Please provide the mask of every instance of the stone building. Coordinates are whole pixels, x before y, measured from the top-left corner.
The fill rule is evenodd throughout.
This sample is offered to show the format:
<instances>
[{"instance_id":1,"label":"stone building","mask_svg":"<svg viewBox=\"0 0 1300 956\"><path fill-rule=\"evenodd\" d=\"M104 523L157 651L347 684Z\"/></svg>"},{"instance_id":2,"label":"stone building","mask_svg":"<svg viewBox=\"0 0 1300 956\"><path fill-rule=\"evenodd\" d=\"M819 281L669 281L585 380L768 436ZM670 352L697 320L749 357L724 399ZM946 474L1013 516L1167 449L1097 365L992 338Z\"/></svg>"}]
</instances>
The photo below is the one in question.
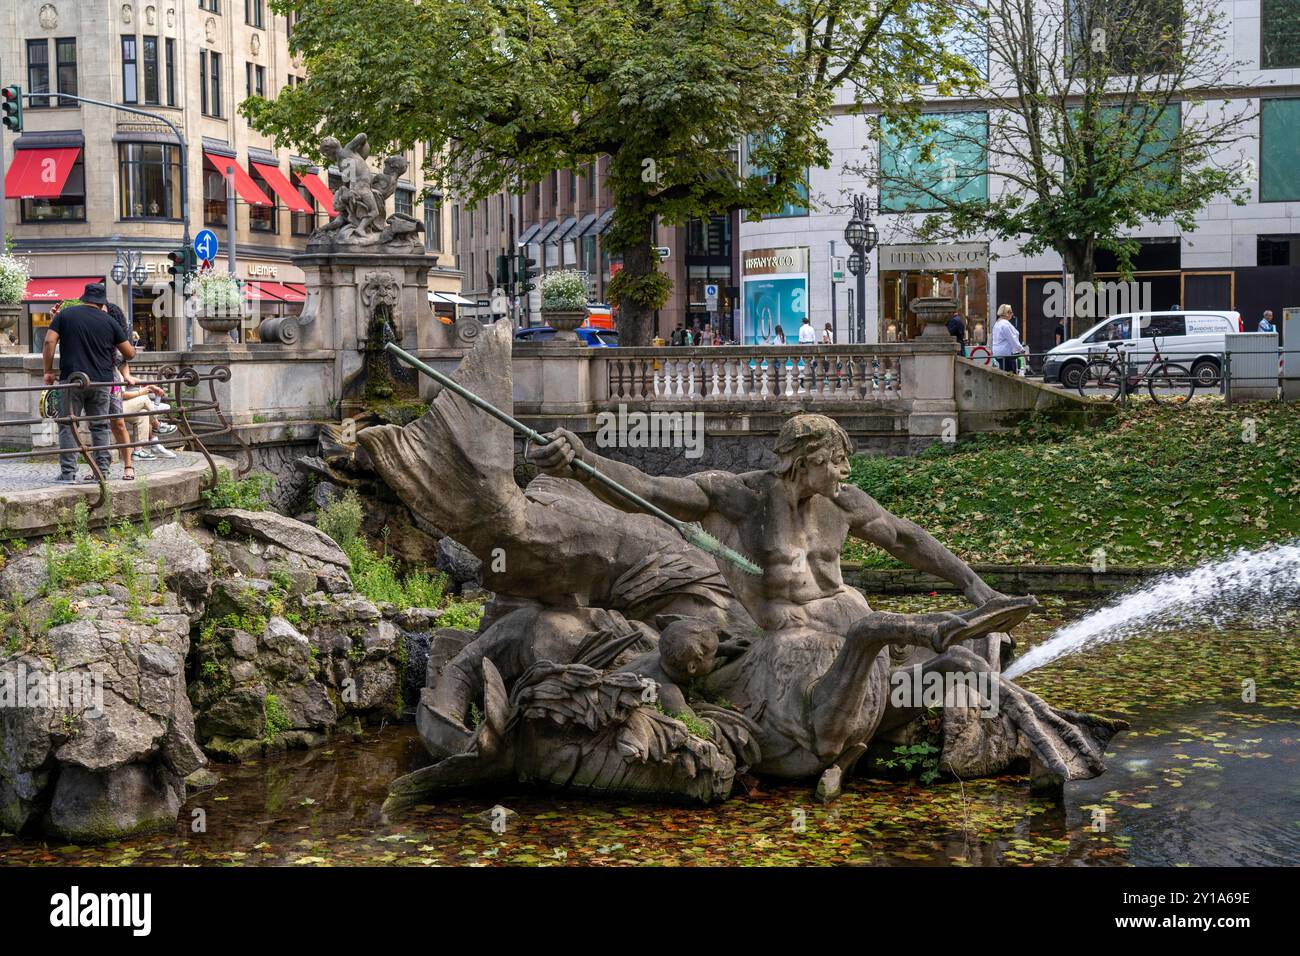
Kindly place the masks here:
<instances>
[{"instance_id":1,"label":"stone building","mask_svg":"<svg viewBox=\"0 0 1300 956\"><path fill-rule=\"evenodd\" d=\"M186 347L186 324L155 305L167 282L168 253L181 245L185 204L191 233L214 230L221 246L212 267L225 271L231 230L226 211L229 191L235 194L236 271L256 309L245 324L244 340L253 341L261 318L302 311L304 275L290 260L304 249L309 233L328 219L331 174L250 129L237 107L250 94L270 97L304 79L304 68L287 51L292 25L264 0L12 0L0 6L0 84L18 83L25 93L51 93L45 101L25 101L23 133L2 135L5 166L5 222L17 253L31 259L33 279L18 334L21 350L39 350L54 303L76 295L88 280L106 281L111 301L127 307L127 283L117 284L111 276L120 251L141 253L144 287L134 287L130 313L145 346L153 351ZM426 249L438 259L429 277L431 309L452 317L461 281L450 255L450 211L435 192L424 198L423 156L418 148L407 155L409 171L393 197L395 208L424 220ZM159 121L100 106L58 100L60 91L162 114L179 129L186 146L184 176L176 137Z\"/></svg>"},{"instance_id":2,"label":"stone building","mask_svg":"<svg viewBox=\"0 0 1300 956\"><path fill-rule=\"evenodd\" d=\"M540 273L569 268L586 273L592 303L606 303L605 291L611 277L622 268L622 257L606 249L604 240L613 216L613 198L604 180L609 157L602 157L580 170L556 170L539 182L526 187L522 195L504 191L472 207L453 198L453 241L465 280L463 295L475 303L475 312L485 318L491 314L497 256L513 254L533 258ZM701 327L710 323L730 336L738 262L732 239L740 216L734 213L677 227L658 225L655 245L667 253L660 268L674 279L671 297L655 320L658 334L666 339L679 323ZM536 290L524 301L508 303L519 325L539 324L540 296ZM717 294L708 296L710 285Z\"/></svg>"},{"instance_id":3,"label":"stone building","mask_svg":"<svg viewBox=\"0 0 1300 956\"><path fill-rule=\"evenodd\" d=\"M999 303L1009 303L1021 323L1021 340L1036 354L1052 347L1059 314L1053 314L1053 292L1066 286L1061 257L1051 250L1028 256L1019 243L976 236L965 242L917 244L914 231L926 208L879 191L861 174L862 167L922 168L915 143L872 140L868 128L872 110L857 107L843 90L825 133L833 154L830 167L809 169L810 202L782 216L742 224L737 240L745 266L737 284L742 286L744 339L751 342L770 314L788 325L807 313L816 329L834 322L837 342L887 342L913 339L921 330L907 303L920 296L941 295L958 299L972 344L984 341ZM1119 281L1115 256L1102 251L1095 261L1098 282L1090 316L1066 316L1070 336L1087 331L1097 314L1177 308L1239 311L1246 332L1254 330L1263 311L1300 305L1300 104L1300 0L1216 0L1223 21L1226 56L1238 67L1228 73L1227 109L1254 111L1239 142L1224 145L1211 159L1222 168L1244 167L1250 194L1242 206L1222 195L1197 213L1193 229L1183 231L1173 221L1145 222L1130 234L1141 246L1133 261L1135 285ZM1000 105L994 96L942 95L933 87L926 89L924 111L941 123L939 141L955 144L926 160L934 181L962 191L961 199L997 196L1013 185L978 146ZM843 238L852 194L867 194L881 239L871 257L862 327L846 318L858 314L853 276L842 266L850 252ZM982 69L995 88L1010 81L1000 74L986 37L971 33L945 43ZM1182 97L1167 108L1171 126L1185 122L1217 97ZM1044 16L1059 16L1060 5L1043 4Z\"/></svg>"}]
</instances>

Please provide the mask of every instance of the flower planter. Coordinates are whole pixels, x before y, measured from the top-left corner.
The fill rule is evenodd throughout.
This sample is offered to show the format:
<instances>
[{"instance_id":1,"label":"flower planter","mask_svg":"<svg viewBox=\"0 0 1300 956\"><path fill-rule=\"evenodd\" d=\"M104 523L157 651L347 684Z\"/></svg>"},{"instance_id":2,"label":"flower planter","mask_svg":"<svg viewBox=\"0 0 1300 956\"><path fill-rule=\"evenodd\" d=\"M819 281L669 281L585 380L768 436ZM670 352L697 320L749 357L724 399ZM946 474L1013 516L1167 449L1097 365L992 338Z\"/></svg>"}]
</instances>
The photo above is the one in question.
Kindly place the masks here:
<instances>
[{"instance_id":1,"label":"flower planter","mask_svg":"<svg viewBox=\"0 0 1300 956\"><path fill-rule=\"evenodd\" d=\"M574 331L586 321L586 310L550 310L542 309L542 316L544 323L556 329L556 334L551 341L555 344L577 345L581 342Z\"/></svg>"},{"instance_id":2,"label":"flower planter","mask_svg":"<svg viewBox=\"0 0 1300 956\"><path fill-rule=\"evenodd\" d=\"M209 334L216 335L229 332L239 327L243 317L241 313L237 312L232 313L224 311L214 312L201 312L197 313L195 317L199 325Z\"/></svg>"},{"instance_id":3,"label":"flower planter","mask_svg":"<svg viewBox=\"0 0 1300 956\"><path fill-rule=\"evenodd\" d=\"M925 325L919 337L926 340L942 341L945 336L951 339L947 331L947 323L960 304L955 299L947 297L922 297L911 300L909 308Z\"/></svg>"}]
</instances>

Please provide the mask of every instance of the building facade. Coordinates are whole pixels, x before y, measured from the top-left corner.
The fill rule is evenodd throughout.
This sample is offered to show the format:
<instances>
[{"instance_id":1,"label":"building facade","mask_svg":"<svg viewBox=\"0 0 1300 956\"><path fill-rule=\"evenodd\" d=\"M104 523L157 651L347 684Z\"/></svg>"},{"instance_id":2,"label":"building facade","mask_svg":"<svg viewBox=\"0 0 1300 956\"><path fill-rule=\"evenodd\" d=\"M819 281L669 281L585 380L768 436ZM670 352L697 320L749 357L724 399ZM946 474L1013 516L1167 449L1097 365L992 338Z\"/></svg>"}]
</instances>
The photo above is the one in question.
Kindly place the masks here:
<instances>
[{"instance_id":1,"label":"building facade","mask_svg":"<svg viewBox=\"0 0 1300 956\"><path fill-rule=\"evenodd\" d=\"M49 94L38 101L25 100L23 133L4 135L5 222L16 253L31 260L33 280L18 338L22 350L39 350L54 304L77 295L88 281L105 281L111 299L128 311L146 349L180 349L203 334L167 305L168 253L180 246L186 212L191 234L210 228L221 243L212 268L228 270L230 239L234 238L236 271L252 307L242 337L253 342L261 318L302 311L304 274L291 263L314 229L328 221L334 176L252 130L237 108L248 95L270 96L305 79L303 66L288 53L292 23L270 10L268 0L156 0L149 2L94 0L12 0L0 9L0 83L18 83L26 94ZM407 153L408 171L389 208L424 219L426 248L438 259L430 274L430 292L455 294L462 281L447 253L450 214L438 195L424 188L421 150ZM163 115L179 130L185 144L184 156L171 129L152 118L58 98L63 92ZM115 282L113 265L124 252L140 253L144 283ZM431 306L445 316L455 308L451 299L431 298Z\"/></svg>"},{"instance_id":2,"label":"building facade","mask_svg":"<svg viewBox=\"0 0 1300 956\"><path fill-rule=\"evenodd\" d=\"M465 279L464 296L474 302L476 313L485 318L491 314L498 256L522 255L534 261L539 274L569 268L586 274L591 302L605 304L608 282L622 267L622 257L606 247L605 239L614 215L613 197L604 179L609 157L601 157L579 170L558 170L518 194L503 192L472 207L454 200L453 238ZM660 268L674 280L670 299L656 316L656 334L666 339L679 324L700 329L710 324L730 339L734 327L737 262L733 240L739 216L735 213L677 227L657 225L655 243L662 257ZM498 302L498 315L504 305L520 326L540 324L540 292L536 289L521 301Z\"/></svg>"},{"instance_id":3,"label":"building facade","mask_svg":"<svg viewBox=\"0 0 1300 956\"><path fill-rule=\"evenodd\" d=\"M761 340L774 321L799 322L806 313L818 330L833 323L837 342L905 341L921 331L907 309L911 299L932 295L956 297L973 343L985 340L998 304L1010 304L1022 325L1022 339L1033 353L1052 347L1058 316L1050 306L1055 289L1070 290L1058 254L1024 255L1018 242L972 237L971 241L917 245L914 230L922 215L893 209L891 198L870 185L860 170L901 165L915 144L878 143L869 136L867 117L844 96L826 132L834 157L830 168L809 170L810 204L740 227L743 341ZM1121 285L1114 256L1101 251L1095 263L1098 280L1110 286L1110 300L1098 295L1094 304L1105 314L1139 308L1237 309L1247 330L1254 329L1262 312L1300 304L1300 29L1300 0L1220 0L1226 19L1226 44L1232 60L1244 63L1229 79L1248 88L1248 96L1234 96L1233 104L1257 108L1258 115L1244 127L1245 137L1212 159L1223 167L1241 163L1256 173L1247 203L1238 207L1224 195L1197 214L1194 229L1184 232L1173 222L1149 222L1131 234L1142 246L1133 261L1135 286ZM845 269L839 282L832 276L849 253L843 237L853 194L868 194L880 240L870 257L865 314L859 328L854 277ZM984 99L937 96L932 89L924 110L963 127L950 154L933 157L935 168L969 169L985 159L960 154L976 141L995 105ZM992 162L954 180L974 195L996 195L1009 186ZM1087 329L1095 318L1077 313L1066 318L1071 336ZM1181 103L1173 114L1180 117L1205 105ZM790 264L774 283L771 262Z\"/></svg>"}]
</instances>

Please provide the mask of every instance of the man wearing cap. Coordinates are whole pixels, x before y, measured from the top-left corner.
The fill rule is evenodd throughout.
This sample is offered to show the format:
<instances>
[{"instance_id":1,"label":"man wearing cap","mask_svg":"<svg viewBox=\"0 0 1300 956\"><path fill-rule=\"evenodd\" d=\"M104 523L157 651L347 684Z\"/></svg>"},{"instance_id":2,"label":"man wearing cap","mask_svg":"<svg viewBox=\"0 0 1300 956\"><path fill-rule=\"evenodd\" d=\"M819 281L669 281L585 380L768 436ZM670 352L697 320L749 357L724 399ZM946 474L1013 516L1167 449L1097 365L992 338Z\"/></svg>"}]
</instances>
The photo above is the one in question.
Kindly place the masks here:
<instances>
[{"instance_id":1,"label":"man wearing cap","mask_svg":"<svg viewBox=\"0 0 1300 956\"><path fill-rule=\"evenodd\" d=\"M53 367L56 345L60 354L57 381L66 383L79 373L85 375L92 387L71 386L62 390L62 416L108 416L110 412L110 387L114 380L114 350L118 351L126 361L134 357L135 349L128 340L126 330L106 312L107 300L103 283L87 284L81 297L83 304L61 309L52 321L45 338L43 352L45 385L55 385L56 377ZM59 441L61 450L59 482L70 483L76 481L77 444L71 424L60 424ZM101 472L107 475L110 469L109 422L108 417L99 417L89 423L95 461ZM81 480L95 481L94 473L88 473Z\"/></svg>"}]
</instances>

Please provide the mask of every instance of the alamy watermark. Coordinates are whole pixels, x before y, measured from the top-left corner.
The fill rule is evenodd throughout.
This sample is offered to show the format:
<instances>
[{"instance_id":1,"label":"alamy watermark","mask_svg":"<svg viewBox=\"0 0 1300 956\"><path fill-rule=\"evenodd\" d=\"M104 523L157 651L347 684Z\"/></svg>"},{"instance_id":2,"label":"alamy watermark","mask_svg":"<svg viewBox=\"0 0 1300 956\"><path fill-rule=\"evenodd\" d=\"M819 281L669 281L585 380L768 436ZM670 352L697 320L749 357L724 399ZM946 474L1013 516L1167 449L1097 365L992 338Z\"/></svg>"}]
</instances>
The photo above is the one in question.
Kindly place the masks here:
<instances>
[{"instance_id":1,"label":"alamy watermark","mask_svg":"<svg viewBox=\"0 0 1300 956\"><path fill-rule=\"evenodd\" d=\"M29 668L20 659L13 667L0 671L0 708L31 708L68 710L90 719L102 716L104 683L102 674L92 670L47 671Z\"/></svg>"},{"instance_id":2,"label":"alamy watermark","mask_svg":"<svg viewBox=\"0 0 1300 956\"><path fill-rule=\"evenodd\" d=\"M698 459L703 455L704 428L704 416L702 412L629 411L626 404L620 403L616 412L604 411L597 415L596 446L602 448L685 448L685 458Z\"/></svg>"},{"instance_id":3,"label":"alamy watermark","mask_svg":"<svg viewBox=\"0 0 1300 956\"><path fill-rule=\"evenodd\" d=\"M991 718L998 715L999 687L997 676L990 671L923 672L920 665L893 671L890 675L890 701L893 706L901 708L978 708L980 718Z\"/></svg>"},{"instance_id":4,"label":"alamy watermark","mask_svg":"<svg viewBox=\"0 0 1300 956\"><path fill-rule=\"evenodd\" d=\"M1152 311L1152 283L1148 281L1138 282L1075 282L1073 275L1066 275L1063 281L1050 281L1044 284L1044 316L1055 319L1078 318L1098 318L1123 313Z\"/></svg>"}]
</instances>

